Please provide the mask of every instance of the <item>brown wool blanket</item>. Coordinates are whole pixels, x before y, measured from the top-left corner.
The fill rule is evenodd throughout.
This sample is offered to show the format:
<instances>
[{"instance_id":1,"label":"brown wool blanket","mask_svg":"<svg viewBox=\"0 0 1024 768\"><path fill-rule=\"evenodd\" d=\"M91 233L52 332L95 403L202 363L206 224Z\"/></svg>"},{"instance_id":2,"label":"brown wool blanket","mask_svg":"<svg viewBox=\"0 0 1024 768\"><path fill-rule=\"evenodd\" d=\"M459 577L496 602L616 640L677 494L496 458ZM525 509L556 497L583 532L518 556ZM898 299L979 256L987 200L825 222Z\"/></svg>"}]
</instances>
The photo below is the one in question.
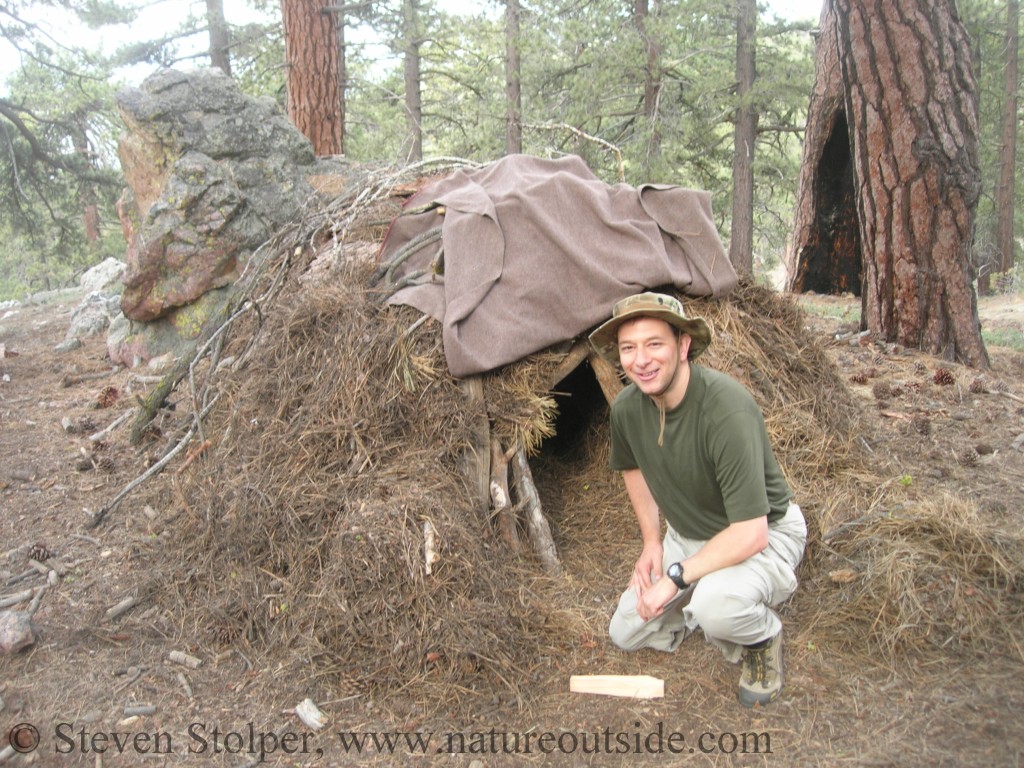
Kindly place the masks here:
<instances>
[{"instance_id":1,"label":"brown wool blanket","mask_svg":"<svg viewBox=\"0 0 1024 768\"><path fill-rule=\"evenodd\" d=\"M555 344L572 339L610 317L613 302L640 291L671 285L690 296L724 296L736 286L737 278L713 221L709 193L668 185L609 185L597 178L577 155L553 160L513 154L479 169L461 170L422 189L405 204L408 212L395 219L382 245L380 260L385 263L417 236L441 225L442 239L415 252L394 272L396 280L419 269L425 274L397 292L389 302L413 306L441 322L445 356L452 375L461 377L492 370ZM439 245L443 246L443 259L437 259Z\"/></svg>"}]
</instances>

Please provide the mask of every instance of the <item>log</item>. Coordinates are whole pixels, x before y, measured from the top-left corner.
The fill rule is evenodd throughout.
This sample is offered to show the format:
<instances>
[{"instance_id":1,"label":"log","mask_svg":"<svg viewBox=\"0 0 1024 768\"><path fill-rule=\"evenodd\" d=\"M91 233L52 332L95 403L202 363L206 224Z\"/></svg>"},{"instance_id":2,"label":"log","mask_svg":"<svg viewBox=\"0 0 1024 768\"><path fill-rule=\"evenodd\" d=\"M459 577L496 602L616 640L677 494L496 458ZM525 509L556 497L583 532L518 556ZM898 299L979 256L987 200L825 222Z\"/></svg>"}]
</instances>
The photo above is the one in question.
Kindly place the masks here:
<instances>
[{"instance_id":1,"label":"log","mask_svg":"<svg viewBox=\"0 0 1024 768\"><path fill-rule=\"evenodd\" d=\"M548 575L561 576L561 567L548 522L543 513L542 507L523 446L518 445L514 454L513 471L515 486L520 503L526 511L527 528L535 551Z\"/></svg>"},{"instance_id":2,"label":"log","mask_svg":"<svg viewBox=\"0 0 1024 768\"><path fill-rule=\"evenodd\" d=\"M664 698L664 681L647 675L572 675L570 679L570 692L594 694L643 699Z\"/></svg>"},{"instance_id":3,"label":"log","mask_svg":"<svg viewBox=\"0 0 1024 768\"><path fill-rule=\"evenodd\" d=\"M550 375L545 383L548 390L554 387L577 368L593 351L589 341L585 338L576 342L569 350L563 359Z\"/></svg>"},{"instance_id":4,"label":"log","mask_svg":"<svg viewBox=\"0 0 1024 768\"><path fill-rule=\"evenodd\" d=\"M499 439L495 436L491 436L490 486L490 495L491 503L497 522L497 526L502 539L513 553L518 554L521 550L521 544L517 529L515 511L512 504L508 481L508 458L502 448Z\"/></svg>"},{"instance_id":5,"label":"log","mask_svg":"<svg viewBox=\"0 0 1024 768\"><path fill-rule=\"evenodd\" d=\"M609 405L611 405L624 387L616 366L597 354L592 352L588 358L596 378Z\"/></svg>"},{"instance_id":6,"label":"log","mask_svg":"<svg viewBox=\"0 0 1024 768\"><path fill-rule=\"evenodd\" d=\"M463 457L463 466L476 508L482 515L486 514L490 499L490 427L484 400L483 380L478 376L471 376L460 381L460 386L466 396L469 411L473 416L473 430L470 444Z\"/></svg>"}]
</instances>

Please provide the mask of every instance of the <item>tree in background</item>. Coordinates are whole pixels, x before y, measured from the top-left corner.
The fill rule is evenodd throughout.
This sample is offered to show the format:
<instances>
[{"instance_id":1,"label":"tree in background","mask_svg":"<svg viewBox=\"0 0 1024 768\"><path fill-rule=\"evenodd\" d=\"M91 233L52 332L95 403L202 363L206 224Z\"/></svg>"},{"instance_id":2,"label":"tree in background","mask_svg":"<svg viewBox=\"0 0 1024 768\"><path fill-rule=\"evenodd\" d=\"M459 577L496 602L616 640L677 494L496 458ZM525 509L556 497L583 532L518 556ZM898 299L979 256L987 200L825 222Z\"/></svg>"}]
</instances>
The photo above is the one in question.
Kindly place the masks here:
<instances>
[{"instance_id":1,"label":"tree in background","mask_svg":"<svg viewBox=\"0 0 1024 768\"><path fill-rule=\"evenodd\" d=\"M211 65L219 68L227 75L231 75L230 49L231 45L230 31L224 13L223 0L206 0L206 13L208 25L209 46Z\"/></svg>"},{"instance_id":2,"label":"tree in background","mask_svg":"<svg viewBox=\"0 0 1024 768\"><path fill-rule=\"evenodd\" d=\"M732 224L730 243L730 261L739 274L753 275L753 207L754 185L753 163L755 151L758 115L751 98L756 76L756 0L739 0L736 4L736 73L738 105L736 111L734 138Z\"/></svg>"},{"instance_id":3,"label":"tree in background","mask_svg":"<svg viewBox=\"0 0 1024 768\"><path fill-rule=\"evenodd\" d=\"M314 152L319 156L342 154L344 150L344 117L342 108L343 100L339 61L341 54L338 44L338 24L336 16L330 9L331 0L281 0L287 67L287 112L292 122L311 142Z\"/></svg>"},{"instance_id":4,"label":"tree in background","mask_svg":"<svg viewBox=\"0 0 1024 768\"><path fill-rule=\"evenodd\" d=\"M995 242L998 256L994 271L1005 275L1012 270L1014 263L1015 176L1016 172L1019 74L1018 64L1019 50L1019 0L1007 0L1007 13L1004 81L999 169L999 180L996 190L996 204L997 220Z\"/></svg>"},{"instance_id":5,"label":"tree in background","mask_svg":"<svg viewBox=\"0 0 1024 768\"><path fill-rule=\"evenodd\" d=\"M953 3L898 0L879 6L860 0L836 0L823 18L821 46L833 46L840 73L819 70L818 75L834 98L816 102L832 110L831 114L812 116L816 128L827 133L807 137L804 162L813 177L802 187L801 214L816 223L819 232L856 222L855 237L810 238L797 244L794 289L805 289L818 269L841 261L859 271L863 326L880 338L978 367L988 367L988 358L980 334L971 258L976 209L982 184L978 156L977 87L972 69L969 40ZM838 163L825 164L825 152Z\"/></svg>"},{"instance_id":6,"label":"tree in background","mask_svg":"<svg viewBox=\"0 0 1024 768\"><path fill-rule=\"evenodd\" d=\"M505 22L506 53L505 58L507 113L506 146L506 154L523 153L522 135L522 105L521 80L522 76L520 39L521 31L521 8L519 0L505 0L506 11Z\"/></svg>"},{"instance_id":7,"label":"tree in background","mask_svg":"<svg viewBox=\"0 0 1024 768\"><path fill-rule=\"evenodd\" d=\"M18 53L22 64L7 80L5 93L0 99L0 239L6 247L0 255L0 291L9 294L59 287L101 258L124 250L114 204L123 187L114 150L119 122L114 108L109 68L95 52L63 47L34 22L25 4L13 3L0 10L0 34ZM62 4L66 11L81 10L83 23L100 23L120 18L112 6Z\"/></svg>"}]
</instances>

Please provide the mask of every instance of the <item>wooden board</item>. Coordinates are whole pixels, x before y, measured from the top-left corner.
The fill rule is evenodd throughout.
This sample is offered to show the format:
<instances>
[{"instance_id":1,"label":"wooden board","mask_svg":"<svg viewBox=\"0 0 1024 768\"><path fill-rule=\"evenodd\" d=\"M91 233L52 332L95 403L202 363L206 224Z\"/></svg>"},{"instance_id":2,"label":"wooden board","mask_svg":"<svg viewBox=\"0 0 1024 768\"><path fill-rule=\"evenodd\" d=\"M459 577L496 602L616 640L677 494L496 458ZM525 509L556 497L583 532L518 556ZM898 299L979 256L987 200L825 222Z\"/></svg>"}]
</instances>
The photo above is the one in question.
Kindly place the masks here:
<instances>
[{"instance_id":1,"label":"wooden board","mask_svg":"<svg viewBox=\"0 0 1024 768\"><path fill-rule=\"evenodd\" d=\"M570 679L570 692L626 697L643 699L660 698L664 697L664 680L645 675L572 675Z\"/></svg>"}]
</instances>

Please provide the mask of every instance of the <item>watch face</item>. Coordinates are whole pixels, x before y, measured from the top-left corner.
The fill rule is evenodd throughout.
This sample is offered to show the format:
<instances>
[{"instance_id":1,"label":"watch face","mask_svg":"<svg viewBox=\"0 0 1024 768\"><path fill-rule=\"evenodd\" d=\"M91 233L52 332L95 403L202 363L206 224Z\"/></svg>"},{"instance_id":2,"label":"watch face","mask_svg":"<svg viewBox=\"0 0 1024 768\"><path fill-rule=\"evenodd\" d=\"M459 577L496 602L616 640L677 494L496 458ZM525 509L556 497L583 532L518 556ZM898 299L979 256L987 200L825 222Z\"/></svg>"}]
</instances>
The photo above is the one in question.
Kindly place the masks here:
<instances>
[{"instance_id":1,"label":"watch face","mask_svg":"<svg viewBox=\"0 0 1024 768\"><path fill-rule=\"evenodd\" d=\"M667 573L671 579L678 579L681 575L681 568L679 563L672 563L669 567Z\"/></svg>"}]
</instances>

